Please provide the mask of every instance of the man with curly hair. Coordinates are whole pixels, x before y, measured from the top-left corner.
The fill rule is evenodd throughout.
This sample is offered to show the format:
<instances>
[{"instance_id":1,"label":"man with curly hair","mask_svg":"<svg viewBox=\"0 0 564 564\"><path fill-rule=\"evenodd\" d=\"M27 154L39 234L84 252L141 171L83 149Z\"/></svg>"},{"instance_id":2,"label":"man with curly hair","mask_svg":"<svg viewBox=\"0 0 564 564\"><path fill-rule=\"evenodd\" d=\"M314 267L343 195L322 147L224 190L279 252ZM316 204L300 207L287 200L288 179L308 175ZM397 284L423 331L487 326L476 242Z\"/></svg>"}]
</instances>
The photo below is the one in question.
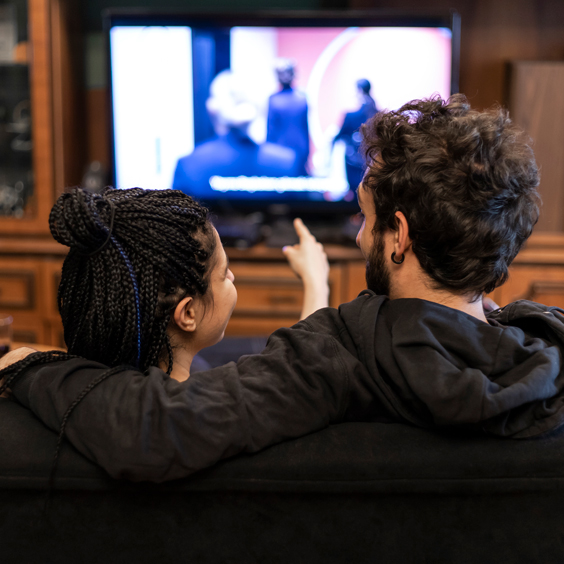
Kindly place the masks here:
<instances>
[{"instance_id":1,"label":"man with curly hair","mask_svg":"<svg viewBox=\"0 0 564 564\"><path fill-rule=\"evenodd\" d=\"M112 476L159 481L182 477L239 452L254 452L285 439L294 438L342 421L376 421L401 422L427 428L450 427L511 438L539 436L564 424L564 318L558 309L520 301L485 315L481 297L506 281L509 265L531 233L538 217L538 171L527 138L513 125L506 111L498 107L482 112L471 110L465 97L457 94L447 101L436 98L411 102L396 111L380 112L361 128L367 168L357 193L364 220L356 241L366 259L366 290L354 300L337 308L322 308L294 326L275 331L262 354L244 356L236 363L194 374L184 382L176 382L154 367L143 374L131 368L113 369L111 377L94 387L106 367L80 358L35 366L32 355L1 372L16 398L56 431L66 422L66 436L83 454L101 464ZM308 262L307 245L286 251L298 274ZM69 406L76 407L69 419ZM90 394L79 396L89 386Z\"/></svg>"},{"instance_id":2,"label":"man with curly hair","mask_svg":"<svg viewBox=\"0 0 564 564\"><path fill-rule=\"evenodd\" d=\"M363 149L370 162L357 192L359 203L365 219L356 241L367 258L367 284L369 289L392 298L421 298L463 311L483 321L482 295L489 293L506 281L509 266L530 234L538 219L538 173L533 154L524 134L513 125L506 111L496 108L484 112L472 111L464 96L455 94L447 103L438 98L409 103L397 111L380 113L362 127Z\"/></svg>"}]
</instances>

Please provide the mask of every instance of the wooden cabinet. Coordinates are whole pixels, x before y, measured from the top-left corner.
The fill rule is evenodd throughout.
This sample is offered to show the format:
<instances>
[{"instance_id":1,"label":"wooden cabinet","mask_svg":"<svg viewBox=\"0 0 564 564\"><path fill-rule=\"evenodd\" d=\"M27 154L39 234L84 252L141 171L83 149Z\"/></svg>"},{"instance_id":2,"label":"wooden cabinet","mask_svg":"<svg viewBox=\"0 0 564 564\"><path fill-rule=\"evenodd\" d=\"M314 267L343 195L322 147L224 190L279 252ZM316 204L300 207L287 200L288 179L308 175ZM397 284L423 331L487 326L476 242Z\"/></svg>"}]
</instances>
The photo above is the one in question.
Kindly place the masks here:
<instances>
[{"instance_id":1,"label":"wooden cabinet","mask_svg":"<svg viewBox=\"0 0 564 564\"><path fill-rule=\"evenodd\" d=\"M504 305L520 299L526 299L552 306L557 306L564 309L564 234L556 234L540 233L532 236L524 249L519 253L510 269L510 275L508 281L500 288L496 289L492 296L499 305Z\"/></svg>"},{"instance_id":2,"label":"wooden cabinet","mask_svg":"<svg viewBox=\"0 0 564 564\"><path fill-rule=\"evenodd\" d=\"M303 299L303 290L301 282L292 271L280 250L257 247L246 251L228 250L231 268L235 277L235 283L238 293L238 301L227 330L227 335L268 335L278 328L291 326L299 320ZM330 261L329 283L330 287L330 305L336 307L341 303L353 299L364 286L364 269L363 265L361 280L354 277L360 273L359 267L363 264L359 250L328 246L326 250Z\"/></svg>"},{"instance_id":3,"label":"wooden cabinet","mask_svg":"<svg viewBox=\"0 0 564 564\"><path fill-rule=\"evenodd\" d=\"M246 258L231 257L232 253L238 256L238 252L229 250L231 268L235 276L235 283L238 293L238 302L227 330L227 335L268 335L278 328L290 326L299 320L303 299L303 290L301 282L292 271L280 251L272 249L267 252L261 251L262 258L252 261L254 249L250 249ZM330 287L330 306L337 307L341 303L351 300L364 288L364 264L358 251L354 249L344 249L334 248L328 250L330 265L329 283Z\"/></svg>"},{"instance_id":4,"label":"wooden cabinet","mask_svg":"<svg viewBox=\"0 0 564 564\"><path fill-rule=\"evenodd\" d=\"M81 67L82 57L78 5L70 0L33 0L2 3L4 13L14 14L16 44L10 52L4 53L0 64L3 82L0 87L0 188L0 310L14 316L14 338L18 341L62 345L62 327L56 304L56 294L65 248L55 243L49 234L48 217L53 203L66 186L79 184L84 160L82 154L85 140L81 110ZM7 206L6 201L16 201L13 206Z\"/></svg>"},{"instance_id":5,"label":"wooden cabinet","mask_svg":"<svg viewBox=\"0 0 564 564\"><path fill-rule=\"evenodd\" d=\"M33 241L0 240L0 311L11 314L14 319L14 340L23 342L40 343L60 346L62 327L56 304L56 294L64 252L64 248L54 243L48 243L48 248L38 249Z\"/></svg>"},{"instance_id":6,"label":"wooden cabinet","mask_svg":"<svg viewBox=\"0 0 564 564\"><path fill-rule=\"evenodd\" d=\"M43 343L65 348L66 347L64 339L62 323L58 309L57 300L57 294L60 281L63 258L56 256L44 257L42 261L43 282L42 297L44 304L42 310L42 315L44 335L44 339Z\"/></svg>"},{"instance_id":7,"label":"wooden cabinet","mask_svg":"<svg viewBox=\"0 0 564 564\"><path fill-rule=\"evenodd\" d=\"M9 313L14 317L15 337L18 341L36 342L56 346L64 346L63 332L56 299L62 264L67 249L53 241L28 239L0 238L0 311ZM298 321L303 297L302 285L288 266L281 250L259 246L247 250L227 249L238 292L238 302L226 333L232 336L268 335L281 326L290 326ZM509 281L491 295L500 306L519 299L528 299L564 308L564 234L535 234L511 265ZM365 288L365 263L358 249L327 245L326 249L330 263L330 305L334 307L353 299Z\"/></svg>"},{"instance_id":8,"label":"wooden cabinet","mask_svg":"<svg viewBox=\"0 0 564 564\"><path fill-rule=\"evenodd\" d=\"M10 313L14 318L15 340L64 347L63 329L57 307L57 291L60 280L62 265L67 249L53 241L20 240L0 238L0 311ZM268 335L279 327L292 325L299 320L303 297L302 285L288 265L281 251L260 246L247 250L227 249L238 292L238 303L227 330L227 335ZM330 305L336 307L341 303L353 299L364 287L364 264L358 249L328 246L326 250L330 261Z\"/></svg>"},{"instance_id":9,"label":"wooden cabinet","mask_svg":"<svg viewBox=\"0 0 564 564\"><path fill-rule=\"evenodd\" d=\"M22 311L32 311L37 303L36 291L39 275L36 262L20 261L4 261L0 275L0 309L8 309Z\"/></svg>"},{"instance_id":10,"label":"wooden cabinet","mask_svg":"<svg viewBox=\"0 0 564 564\"><path fill-rule=\"evenodd\" d=\"M77 8L71 0L28 0L27 4L20 2L3 3L12 7L20 21L27 18L27 29L18 32L18 43L13 50L13 59L1 63L5 76L0 102L3 112L0 127L4 143L0 163L0 192L3 201L16 198L23 206L1 206L0 233L12 236L31 235L45 238L49 235L48 220L49 212L57 196L67 186L79 183L83 161L84 136L81 131L80 96L75 95L81 86L80 79L81 51L73 46L78 41ZM10 84L17 78L18 84Z\"/></svg>"},{"instance_id":11,"label":"wooden cabinet","mask_svg":"<svg viewBox=\"0 0 564 564\"><path fill-rule=\"evenodd\" d=\"M14 340L34 342L43 342L44 338L43 323L37 323L41 300L39 293L42 283L42 275L41 266L37 260L26 258L16 258L12 259L4 259L1 264L0 277L0 308L3 312L10 313L14 319Z\"/></svg>"}]
</instances>

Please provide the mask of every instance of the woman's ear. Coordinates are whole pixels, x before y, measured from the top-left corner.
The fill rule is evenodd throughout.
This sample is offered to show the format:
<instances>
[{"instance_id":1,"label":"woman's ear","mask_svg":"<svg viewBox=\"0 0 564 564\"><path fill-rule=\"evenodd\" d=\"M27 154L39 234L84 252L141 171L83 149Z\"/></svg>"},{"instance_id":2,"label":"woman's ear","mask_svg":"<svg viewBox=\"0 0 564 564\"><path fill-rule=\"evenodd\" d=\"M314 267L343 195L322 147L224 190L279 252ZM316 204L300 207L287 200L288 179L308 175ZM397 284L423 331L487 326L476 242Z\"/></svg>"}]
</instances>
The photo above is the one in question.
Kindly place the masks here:
<instances>
[{"instance_id":1,"label":"woman's ear","mask_svg":"<svg viewBox=\"0 0 564 564\"><path fill-rule=\"evenodd\" d=\"M196 301L191 297L189 296L182 299L175 308L172 318L179 329L186 332L194 332L197 327L197 306Z\"/></svg>"}]
</instances>

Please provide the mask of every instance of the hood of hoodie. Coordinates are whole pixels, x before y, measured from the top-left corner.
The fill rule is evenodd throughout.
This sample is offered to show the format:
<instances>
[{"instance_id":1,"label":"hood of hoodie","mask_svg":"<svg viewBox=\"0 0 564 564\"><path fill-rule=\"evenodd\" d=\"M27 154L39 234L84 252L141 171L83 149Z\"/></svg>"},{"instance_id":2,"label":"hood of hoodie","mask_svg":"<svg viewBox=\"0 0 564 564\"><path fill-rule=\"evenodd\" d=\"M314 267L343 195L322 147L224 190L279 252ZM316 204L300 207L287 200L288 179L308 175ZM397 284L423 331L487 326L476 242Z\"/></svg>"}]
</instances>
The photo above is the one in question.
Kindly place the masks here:
<instances>
[{"instance_id":1,"label":"hood of hoodie","mask_svg":"<svg viewBox=\"0 0 564 564\"><path fill-rule=\"evenodd\" d=\"M339 307L339 316L356 347L356 354L385 398L392 418L427 427L454 425L480 428L495 435L522 438L538 435L564 424L564 377L563 370L564 336L564 317L561 310L526 301L520 301L488 315L488 324L464 313L433 302L416 299L401 299L393 300L365 291L356 299Z\"/></svg>"}]
</instances>

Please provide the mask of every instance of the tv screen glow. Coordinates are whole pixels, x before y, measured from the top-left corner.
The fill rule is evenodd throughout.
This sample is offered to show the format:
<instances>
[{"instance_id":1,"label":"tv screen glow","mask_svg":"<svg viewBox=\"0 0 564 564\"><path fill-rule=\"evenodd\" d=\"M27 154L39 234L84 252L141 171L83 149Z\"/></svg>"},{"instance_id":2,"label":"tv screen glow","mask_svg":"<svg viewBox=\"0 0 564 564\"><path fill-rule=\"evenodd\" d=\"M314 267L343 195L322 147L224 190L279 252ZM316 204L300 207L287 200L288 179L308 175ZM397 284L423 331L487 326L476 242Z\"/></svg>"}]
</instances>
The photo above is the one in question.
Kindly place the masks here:
<instances>
[{"instance_id":1,"label":"tv screen glow","mask_svg":"<svg viewBox=\"0 0 564 564\"><path fill-rule=\"evenodd\" d=\"M347 202L353 200L357 182L355 165L360 176L362 164L358 154L358 132L341 133L349 126L358 128L360 109L363 119L382 109L394 109L411 100L438 94L445 98L451 95L453 36L449 27L377 26L323 26L196 25L113 25L110 29L110 47L115 183L118 188L137 186L158 189L177 188L211 204L216 200L295 201Z\"/></svg>"}]
</instances>

